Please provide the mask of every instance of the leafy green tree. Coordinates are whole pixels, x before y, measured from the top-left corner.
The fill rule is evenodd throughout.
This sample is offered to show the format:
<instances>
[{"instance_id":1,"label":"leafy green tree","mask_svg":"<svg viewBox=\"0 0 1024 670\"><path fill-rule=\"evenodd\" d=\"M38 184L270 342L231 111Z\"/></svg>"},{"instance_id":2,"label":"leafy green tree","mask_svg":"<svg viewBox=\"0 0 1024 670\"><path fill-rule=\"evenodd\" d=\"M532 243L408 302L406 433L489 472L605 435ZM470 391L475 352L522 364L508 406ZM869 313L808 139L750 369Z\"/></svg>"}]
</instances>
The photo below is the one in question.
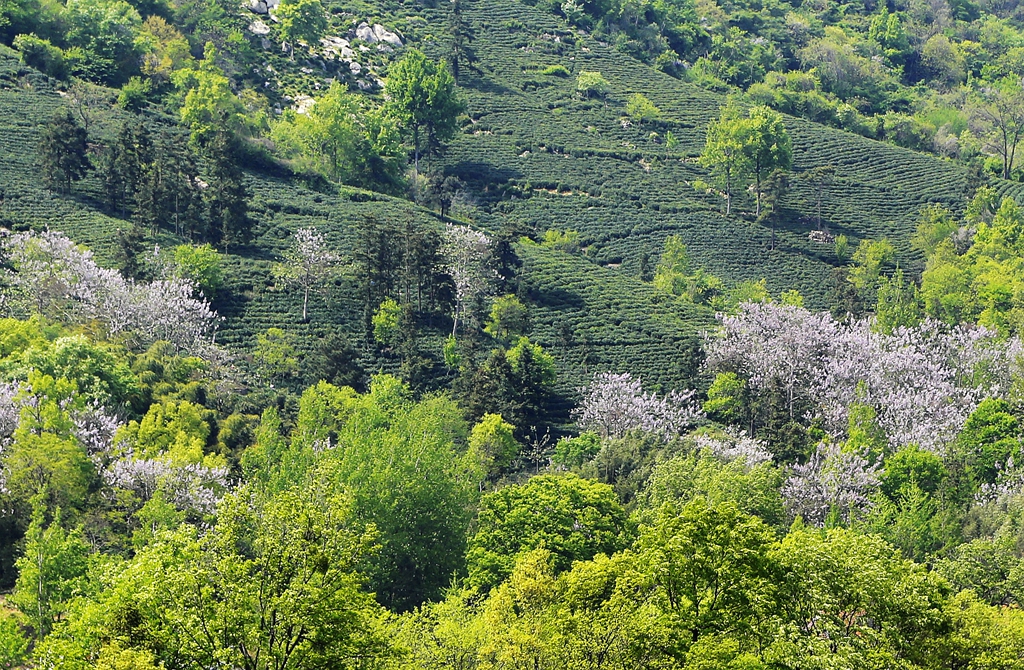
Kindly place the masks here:
<instances>
[{"instance_id":1,"label":"leafy green tree","mask_svg":"<svg viewBox=\"0 0 1024 670\"><path fill-rule=\"evenodd\" d=\"M650 526L642 527L637 545L641 564L659 589L660 606L673 614L673 622L683 639L696 643L704 636L726 634L750 634L764 614L766 605L772 596L773 565L769 553L774 541L770 530L760 519L742 514L731 502L714 505L702 498L697 498L680 509L668 502L658 510L656 521Z\"/></svg>"},{"instance_id":2,"label":"leafy green tree","mask_svg":"<svg viewBox=\"0 0 1024 670\"><path fill-rule=\"evenodd\" d=\"M968 470L979 484L994 482L998 474L1010 460L1019 462L1022 456L1022 437L1018 419L1014 415L1008 402L1002 399L988 398L981 402L967 420L957 440L957 446L967 461Z\"/></svg>"},{"instance_id":3,"label":"leafy green tree","mask_svg":"<svg viewBox=\"0 0 1024 670\"><path fill-rule=\"evenodd\" d=\"M509 466L518 453L520 446L514 435L515 427L503 420L501 416L496 414L485 414L477 424L473 426L468 442L470 451L479 461L483 469L488 475L492 475Z\"/></svg>"},{"instance_id":4,"label":"leafy green tree","mask_svg":"<svg viewBox=\"0 0 1024 670\"><path fill-rule=\"evenodd\" d=\"M577 78L577 90L581 96L586 98L597 97L601 97L607 94L610 89L610 84L599 72L593 71L581 71Z\"/></svg>"},{"instance_id":5,"label":"leafy green tree","mask_svg":"<svg viewBox=\"0 0 1024 670\"><path fill-rule=\"evenodd\" d=\"M481 498L476 524L477 529L469 544L467 555L470 584L484 590L493 588L510 575L517 559L532 549L543 547L552 553L553 565L557 571L569 570L573 561L590 559L599 553L611 554L627 546L630 532L625 512L610 486L567 474L563 475L542 475L532 478L526 484L506 486Z\"/></svg>"},{"instance_id":6,"label":"leafy green tree","mask_svg":"<svg viewBox=\"0 0 1024 670\"><path fill-rule=\"evenodd\" d=\"M22 630L20 622L22 618L12 613L6 613L0 616L0 667L8 669L22 667L28 656L29 640Z\"/></svg>"},{"instance_id":7,"label":"leafy green tree","mask_svg":"<svg viewBox=\"0 0 1024 670\"><path fill-rule=\"evenodd\" d=\"M552 458L552 463L557 466L572 469L578 468L598 454L601 448L601 439L597 433L585 432L578 436L561 438L556 444Z\"/></svg>"},{"instance_id":8,"label":"leafy green tree","mask_svg":"<svg viewBox=\"0 0 1024 670\"><path fill-rule=\"evenodd\" d=\"M642 126L644 123L659 119L661 112L645 95L638 93L634 93L628 98L626 106L626 112L630 119L635 123Z\"/></svg>"},{"instance_id":9,"label":"leafy green tree","mask_svg":"<svg viewBox=\"0 0 1024 670\"><path fill-rule=\"evenodd\" d=\"M417 50L410 50L402 59L390 67L385 87L385 93L388 99L384 109L386 113L399 121L412 135L417 175L424 134L427 142L428 153L437 149L441 144L454 136L458 128L458 117L466 108L458 93L454 79L445 62L436 63Z\"/></svg>"},{"instance_id":10,"label":"leafy green tree","mask_svg":"<svg viewBox=\"0 0 1024 670\"><path fill-rule=\"evenodd\" d=\"M372 320L374 340L384 346L392 346L395 342L398 335L400 317L402 309L398 302L391 298L387 298L382 302L373 316Z\"/></svg>"},{"instance_id":11,"label":"leafy green tree","mask_svg":"<svg viewBox=\"0 0 1024 670\"><path fill-rule=\"evenodd\" d=\"M65 53L65 58L70 61L72 73L94 82L116 87L128 81L131 76L139 71L140 54L134 41L142 23L141 17L137 9L123 0L70 0L66 4L62 17L66 27L65 40L73 48Z\"/></svg>"},{"instance_id":12,"label":"leafy green tree","mask_svg":"<svg viewBox=\"0 0 1024 670\"><path fill-rule=\"evenodd\" d=\"M135 456L147 459L160 459L175 467L180 467L201 463L210 467L221 467L225 465L224 457L214 454L207 454L207 444L211 431L211 426L203 407L185 400L166 400L152 404L141 420L131 421L116 432L114 443L125 449L130 449Z\"/></svg>"},{"instance_id":13,"label":"leafy green tree","mask_svg":"<svg viewBox=\"0 0 1024 670\"><path fill-rule=\"evenodd\" d=\"M1017 150L1021 140L1024 136L1024 90L1018 77L1009 76L999 80L986 83L970 97L971 118L974 123L976 134L984 138L986 148L1000 158L1002 166L1001 177L1008 180L1016 164Z\"/></svg>"},{"instance_id":14,"label":"leafy green tree","mask_svg":"<svg viewBox=\"0 0 1024 670\"><path fill-rule=\"evenodd\" d=\"M229 81L221 68L215 64L219 53L212 43L206 43L203 60L195 66L173 72L172 79L184 98L180 113L182 123L190 129L192 142L202 146L226 132L235 133L244 127L244 107L231 90Z\"/></svg>"},{"instance_id":15,"label":"leafy green tree","mask_svg":"<svg viewBox=\"0 0 1024 670\"><path fill-rule=\"evenodd\" d=\"M404 611L437 597L463 565L466 537L473 503L478 498L481 473L474 457L455 445L465 443L468 431L459 408L446 397L434 396L413 402L410 389L392 376L374 376L369 393L362 396L322 383L303 394L292 448L307 456L327 443L335 447L321 452L325 474L353 495L355 519L375 525L379 532L380 553L368 567L371 588L380 602L393 610Z\"/></svg>"},{"instance_id":16,"label":"leafy green tree","mask_svg":"<svg viewBox=\"0 0 1024 670\"><path fill-rule=\"evenodd\" d=\"M50 76L59 79L65 78L67 74L63 53L59 48L46 39L40 38L34 34L19 34L14 40L12 46L19 51L22 62L29 66L33 67Z\"/></svg>"},{"instance_id":17,"label":"leafy green tree","mask_svg":"<svg viewBox=\"0 0 1024 670\"><path fill-rule=\"evenodd\" d=\"M705 147L700 158L701 165L710 169L712 175L718 180L726 195L726 216L730 215L734 188L746 175L751 167L748 153L745 150L748 120L743 118L739 109L731 104L722 108L720 119L709 122L706 132Z\"/></svg>"},{"instance_id":18,"label":"leafy green tree","mask_svg":"<svg viewBox=\"0 0 1024 670\"><path fill-rule=\"evenodd\" d=\"M282 0L275 10L276 16L280 22L281 34L289 44L290 56L294 61L295 43L302 41L311 46L317 45L328 27L325 9L321 0Z\"/></svg>"},{"instance_id":19,"label":"leafy green tree","mask_svg":"<svg viewBox=\"0 0 1024 670\"><path fill-rule=\"evenodd\" d=\"M16 564L20 574L10 601L28 618L38 640L44 638L65 615L70 601L85 591L90 549L80 531L69 531L63 528L60 507L56 509L49 524L45 523L45 501L40 496L33 501L32 520L25 537L25 551Z\"/></svg>"},{"instance_id":20,"label":"leafy green tree","mask_svg":"<svg viewBox=\"0 0 1024 670\"><path fill-rule=\"evenodd\" d=\"M294 345L294 338L287 332L279 328L272 327L257 335L257 343L253 351L253 357L262 375L273 383L286 384L299 374L299 358Z\"/></svg>"},{"instance_id":21,"label":"leafy green tree","mask_svg":"<svg viewBox=\"0 0 1024 670\"><path fill-rule=\"evenodd\" d=\"M911 328L919 324L923 317L918 288L913 283L905 279L902 269L898 268L891 277L880 277L877 298L875 327L880 333L891 334L899 327Z\"/></svg>"},{"instance_id":22,"label":"leafy green tree","mask_svg":"<svg viewBox=\"0 0 1024 670\"><path fill-rule=\"evenodd\" d=\"M39 160L43 179L49 188L59 188L61 192L66 193L70 191L72 183L81 179L92 167L88 154L88 139L86 131L77 122L67 108L57 112L41 133L38 151Z\"/></svg>"},{"instance_id":23,"label":"leafy green tree","mask_svg":"<svg viewBox=\"0 0 1024 670\"><path fill-rule=\"evenodd\" d=\"M767 107L759 106L751 109L741 131L742 143L742 151L747 160L755 179L756 207L755 214L759 216L761 211L761 201L763 193L762 183L765 177L775 169L788 170L792 161L792 143L784 124L781 114Z\"/></svg>"},{"instance_id":24,"label":"leafy green tree","mask_svg":"<svg viewBox=\"0 0 1024 670\"><path fill-rule=\"evenodd\" d=\"M495 299L491 307L490 314L484 329L487 333L500 340L505 340L524 335L529 328L528 308L514 295L505 295Z\"/></svg>"},{"instance_id":25,"label":"leafy green tree","mask_svg":"<svg viewBox=\"0 0 1024 670\"><path fill-rule=\"evenodd\" d=\"M174 648L167 650L183 662L200 668L218 664L250 670L286 670L317 667L340 667L385 652L388 644L374 633L380 614L356 570L372 550L374 532L355 518L351 500L338 493L326 480L314 478L276 493L265 493L248 486L228 496L221 504L215 527L201 536L185 527L163 540L150 544L136 562L137 569L126 573L124 580L138 580L125 586L138 594L135 598L144 615L142 623L174 641Z\"/></svg>"},{"instance_id":26,"label":"leafy green tree","mask_svg":"<svg viewBox=\"0 0 1024 670\"><path fill-rule=\"evenodd\" d=\"M196 287L208 299L213 299L223 283L222 257L210 244L196 245L187 244L174 247L173 256L175 268L175 274L192 282Z\"/></svg>"}]
</instances>

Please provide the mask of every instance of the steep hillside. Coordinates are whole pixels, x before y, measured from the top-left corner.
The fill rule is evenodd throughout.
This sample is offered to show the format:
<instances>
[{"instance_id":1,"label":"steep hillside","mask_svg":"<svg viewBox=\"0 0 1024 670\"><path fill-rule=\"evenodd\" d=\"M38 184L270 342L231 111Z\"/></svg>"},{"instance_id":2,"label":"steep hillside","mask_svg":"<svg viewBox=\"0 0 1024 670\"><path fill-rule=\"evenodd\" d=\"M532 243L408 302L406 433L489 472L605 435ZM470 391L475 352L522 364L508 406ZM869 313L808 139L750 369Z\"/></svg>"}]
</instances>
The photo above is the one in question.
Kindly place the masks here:
<instances>
[{"instance_id":1,"label":"steep hillside","mask_svg":"<svg viewBox=\"0 0 1024 670\"><path fill-rule=\"evenodd\" d=\"M420 225L444 226L437 214L404 200L347 187L310 190L303 182L264 172L250 172L248 182L256 238L246 247L230 250L226 285L214 305L225 318L217 340L242 352L254 344L256 334L277 326L298 335L299 349L309 350L315 340L311 334L338 327L360 350L365 370L393 369L398 362L360 345L364 340L363 309L357 293L355 270L350 268L324 295L312 298L310 323L301 324L301 301L294 291L275 286L270 267L287 245L290 234L299 227L314 226L324 231L331 245L340 250L351 267L357 225L366 217L403 222L411 217ZM598 369L630 369L644 376L653 385L674 386L687 383L696 371L695 350L699 332L713 322L711 311L674 303L637 280L564 253L533 245L520 247L529 297L535 302L533 321L535 338L554 352L560 368L559 389L570 395ZM0 215L14 228L47 226L63 231L93 249L104 264L114 264L116 230L130 226L130 222L108 216L101 206L102 186L96 171L83 180L69 197L51 193L40 184L35 166L39 124L65 101L51 80L18 63L13 52L3 48L0 52L0 131L5 159L0 165L0 185L4 194ZM112 107L113 95L108 93L93 109L90 133L95 142L109 142L130 114ZM444 374L439 361L444 329L425 324L424 352L437 360L437 375ZM180 242L165 232L157 241L166 245ZM171 120L153 115L152 122L169 126ZM484 217L490 225L499 217Z\"/></svg>"},{"instance_id":2,"label":"steep hillside","mask_svg":"<svg viewBox=\"0 0 1024 670\"><path fill-rule=\"evenodd\" d=\"M830 246L809 242L808 233L816 228L815 189L799 179L799 173L815 166L834 165L838 175L821 202L823 223L834 235L845 234L853 240L887 237L895 244L904 267L918 264L908 245L920 206L931 201L961 207L966 173L953 163L794 118L786 119L794 144L792 191L773 252L770 228L720 215L723 204L715 197L697 193L691 185L707 173L695 163L704 143L703 129L725 102L725 98L659 73L563 25L546 13L522 3L479 0L466 5L478 36L473 43L479 62L461 78L474 122L449 152L449 168L474 185L480 198L507 217L538 228L578 229L583 234L595 262L621 265L620 272L636 275L639 256L659 252L665 235L679 233L700 265L731 280L766 278L774 292L797 286L817 306L823 306L835 257ZM645 127L624 127L626 97L641 92L660 108L665 120ZM574 93L580 71L599 71L612 86L606 100L582 100ZM542 71L553 64L567 68L570 77L545 76ZM680 145L669 151L662 141L670 130ZM529 186L528 200L508 198Z\"/></svg>"},{"instance_id":3,"label":"steep hillside","mask_svg":"<svg viewBox=\"0 0 1024 670\"><path fill-rule=\"evenodd\" d=\"M464 68L460 81L471 119L443 157L443 169L467 182L471 201L456 213L493 232L508 222L542 234L547 229L579 230L585 254L577 257L537 246L521 247L536 336L560 361L560 390L570 393L596 369L632 370L657 385L683 385L694 375L694 338L714 321L709 310L677 304L638 279L641 258L649 255L652 268L667 235L680 234L698 265L732 282L765 277L772 293L798 287L813 307L825 306L836 260L831 245L807 237L816 227L815 192L799 173L816 166L834 165L838 174L822 200L823 224L829 232L859 239L887 237L895 244L903 267L921 266L908 244L920 206L931 201L961 208L967 173L952 163L791 117L786 121L794 142L794 174L772 250L772 230L749 215L724 217L719 196L694 189L694 182L708 176L696 160L703 145L703 129L726 99L658 72L565 25L549 14L523 3L476 0L465 5L476 62ZM325 326L340 327L355 343L363 342L363 317L351 271L326 296L313 299L311 324L299 324L300 305L294 293L275 287L269 269L297 227L313 225L326 231L331 242L351 257L357 223L366 217L443 226L438 215L402 200L347 187L313 189L272 166L249 174L256 238L250 246L231 250L229 284L215 305L226 318L219 341L232 345L251 345L256 334L274 325L304 335ZM0 56L0 129L6 158L0 168L5 196L2 213L13 225L52 226L68 232L112 263L115 231L129 224L102 213L100 181L94 171L69 198L46 193L37 180L34 153L39 123L64 101L54 82L17 62L15 52L5 48ZM393 26L411 26L405 39L439 56L444 47L445 9L391 6L380 17ZM108 142L132 115L113 106L114 93L100 91L90 130L95 142ZM643 127L626 122L625 98L640 91L660 107L662 118ZM577 74L597 70L609 81L611 92L602 99L583 99L575 93ZM442 329L426 325L426 352L435 358L439 375ZM363 347L366 369L390 369L396 362ZM174 119L151 108L146 117L174 133ZM740 210L751 210L749 196L740 197ZM679 143L669 148L664 141L669 131ZM998 188L1015 194L1017 185L1002 183Z\"/></svg>"}]
</instances>

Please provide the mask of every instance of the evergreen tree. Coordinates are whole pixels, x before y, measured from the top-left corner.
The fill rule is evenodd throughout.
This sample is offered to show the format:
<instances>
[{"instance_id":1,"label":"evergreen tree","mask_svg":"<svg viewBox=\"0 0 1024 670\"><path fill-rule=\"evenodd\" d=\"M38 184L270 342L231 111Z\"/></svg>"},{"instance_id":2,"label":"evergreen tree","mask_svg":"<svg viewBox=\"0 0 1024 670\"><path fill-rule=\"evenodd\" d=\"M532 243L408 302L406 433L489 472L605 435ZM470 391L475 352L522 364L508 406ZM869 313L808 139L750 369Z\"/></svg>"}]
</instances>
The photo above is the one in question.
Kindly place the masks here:
<instances>
[{"instance_id":1,"label":"evergreen tree","mask_svg":"<svg viewBox=\"0 0 1024 670\"><path fill-rule=\"evenodd\" d=\"M63 193L69 192L73 182L81 179L92 167L88 154L88 141L87 132L78 123L69 110L65 108L58 112L42 131L39 146L39 161L44 181L49 189L58 188Z\"/></svg>"},{"instance_id":2,"label":"evergreen tree","mask_svg":"<svg viewBox=\"0 0 1024 670\"><path fill-rule=\"evenodd\" d=\"M210 184L205 193L211 236L219 234L219 242L226 251L231 244L243 243L251 237L251 222L248 216L248 192L243 182L243 175L238 163L238 153L237 140L231 133L221 131L214 136L208 148L210 167Z\"/></svg>"}]
</instances>

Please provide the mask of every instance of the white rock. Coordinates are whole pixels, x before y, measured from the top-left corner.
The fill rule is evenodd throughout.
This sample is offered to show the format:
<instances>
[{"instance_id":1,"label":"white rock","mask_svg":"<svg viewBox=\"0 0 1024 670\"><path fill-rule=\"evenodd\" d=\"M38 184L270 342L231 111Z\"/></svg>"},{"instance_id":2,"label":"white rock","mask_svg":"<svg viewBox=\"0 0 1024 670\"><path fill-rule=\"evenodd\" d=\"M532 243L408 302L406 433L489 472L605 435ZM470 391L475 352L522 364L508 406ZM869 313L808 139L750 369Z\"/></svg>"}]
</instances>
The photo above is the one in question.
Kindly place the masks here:
<instances>
[{"instance_id":1,"label":"white rock","mask_svg":"<svg viewBox=\"0 0 1024 670\"><path fill-rule=\"evenodd\" d=\"M362 66L358 62L352 61L349 65L351 72L356 75L360 74L362 70Z\"/></svg>"},{"instance_id":2,"label":"white rock","mask_svg":"<svg viewBox=\"0 0 1024 670\"><path fill-rule=\"evenodd\" d=\"M293 107L298 114L306 114L312 108L315 103L314 98L306 95L298 95L295 99Z\"/></svg>"},{"instance_id":3,"label":"white rock","mask_svg":"<svg viewBox=\"0 0 1024 670\"><path fill-rule=\"evenodd\" d=\"M373 83L363 80L357 80L356 83L359 88L364 91L368 91L374 88Z\"/></svg>"},{"instance_id":4,"label":"white rock","mask_svg":"<svg viewBox=\"0 0 1024 670\"><path fill-rule=\"evenodd\" d=\"M268 11L268 7L265 0L250 0L243 5L252 12L259 14L266 14Z\"/></svg>"},{"instance_id":5,"label":"white rock","mask_svg":"<svg viewBox=\"0 0 1024 670\"><path fill-rule=\"evenodd\" d=\"M385 42L398 47L403 45L402 41L397 34L389 31L382 24L375 24L373 27L373 33L378 41Z\"/></svg>"},{"instance_id":6,"label":"white rock","mask_svg":"<svg viewBox=\"0 0 1024 670\"><path fill-rule=\"evenodd\" d=\"M368 43L376 43L378 39L374 31L367 23L363 22L356 29L356 37L361 40Z\"/></svg>"},{"instance_id":7,"label":"white rock","mask_svg":"<svg viewBox=\"0 0 1024 670\"><path fill-rule=\"evenodd\" d=\"M270 33L270 27L266 25L262 20L256 19L251 23L249 27L249 31L256 35L266 35Z\"/></svg>"}]
</instances>

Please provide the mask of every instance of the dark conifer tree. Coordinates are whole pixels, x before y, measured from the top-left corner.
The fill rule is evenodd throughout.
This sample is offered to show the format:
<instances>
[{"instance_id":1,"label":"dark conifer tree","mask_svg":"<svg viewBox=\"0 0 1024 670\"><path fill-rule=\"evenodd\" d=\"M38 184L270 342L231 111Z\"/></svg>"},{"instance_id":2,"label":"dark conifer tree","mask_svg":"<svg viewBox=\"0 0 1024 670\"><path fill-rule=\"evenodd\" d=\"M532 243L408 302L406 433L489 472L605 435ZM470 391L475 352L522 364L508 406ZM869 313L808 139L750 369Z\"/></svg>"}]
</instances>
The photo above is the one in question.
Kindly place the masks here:
<instances>
[{"instance_id":1,"label":"dark conifer tree","mask_svg":"<svg viewBox=\"0 0 1024 670\"><path fill-rule=\"evenodd\" d=\"M248 216L248 192L243 182L243 175L238 163L239 155L237 140L231 133L221 131L216 134L208 147L208 156L210 163L210 183L205 193L211 235L219 235L219 242L226 252L231 245L247 242L251 235L251 222Z\"/></svg>"},{"instance_id":2,"label":"dark conifer tree","mask_svg":"<svg viewBox=\"0 0 1024 670\"><path fill-rule=\"evenodd\" d=\"M86 130L80 126L68 109L61 109L45 127L41 135L38 152L43 179L49 189L57 188L63 193L69 192L73 182L81 179L92 167L88 154L88 138Z\"/></svg>"}]
</instances>

